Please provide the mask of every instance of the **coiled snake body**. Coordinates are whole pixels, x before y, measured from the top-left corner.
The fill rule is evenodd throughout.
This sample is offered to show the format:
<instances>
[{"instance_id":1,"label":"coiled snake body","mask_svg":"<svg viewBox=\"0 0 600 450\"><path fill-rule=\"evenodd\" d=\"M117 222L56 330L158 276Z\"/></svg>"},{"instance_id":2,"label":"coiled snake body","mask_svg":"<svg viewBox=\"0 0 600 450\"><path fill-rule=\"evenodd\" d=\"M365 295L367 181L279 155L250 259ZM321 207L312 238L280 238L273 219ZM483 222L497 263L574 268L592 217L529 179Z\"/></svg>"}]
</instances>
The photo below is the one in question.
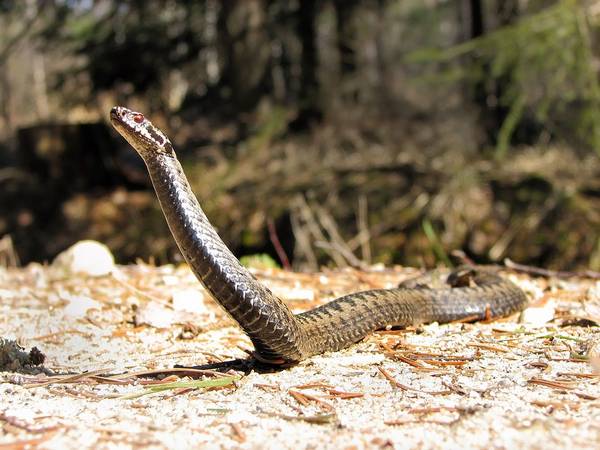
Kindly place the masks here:
<instances>
[{"instance_id":1,"label":"coiled snake body","mask_svg":"<svg viewBox=\"0 0 600 450\"><path fill-rule=\"evenodd\" d=\"M448 281L458 287L432 289L419 286L365 291L344 296L305 313L294 315L284 303L261 284L240 263L223 242L209 222L191 189L169 139L144 116L123 107L114 107L110 114L111 122L118 132L131 144L144 160L170 230L184 257L197 277L214 298L236 321L253 342L258 360L275 364L299 361L319 353L338 350L358 341L370 332L390 326L407 326L430 322L447 322L467 317L475 319L507 315L523 309L527 301L524 293L512 283L487 272L473 272L474 286L461 284L458 273L451 274Z\"/></svg>"}]
</instances>

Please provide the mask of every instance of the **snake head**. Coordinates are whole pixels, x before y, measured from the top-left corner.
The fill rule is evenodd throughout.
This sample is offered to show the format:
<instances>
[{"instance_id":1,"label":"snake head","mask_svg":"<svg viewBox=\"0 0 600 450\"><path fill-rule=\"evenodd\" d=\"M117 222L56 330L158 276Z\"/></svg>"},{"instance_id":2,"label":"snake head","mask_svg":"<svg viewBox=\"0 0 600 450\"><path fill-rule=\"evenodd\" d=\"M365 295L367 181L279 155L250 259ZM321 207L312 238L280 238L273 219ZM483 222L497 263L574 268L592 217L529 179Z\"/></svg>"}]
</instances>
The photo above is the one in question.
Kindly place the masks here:
<instances>
[{"instance_id":1,"label":"snake head","mask_svg":"<svg viewBox=\"0 0 600 450\"><path fill-rule=\"evenodd\" d=\"M141 156L161 154L174 156L174 151L171 143L164 133L150 122L143 114L133 111L121 106L116 106L111 109L110 116L110 121L113 126L135 149Z\"/></svg>"}]
</instances>

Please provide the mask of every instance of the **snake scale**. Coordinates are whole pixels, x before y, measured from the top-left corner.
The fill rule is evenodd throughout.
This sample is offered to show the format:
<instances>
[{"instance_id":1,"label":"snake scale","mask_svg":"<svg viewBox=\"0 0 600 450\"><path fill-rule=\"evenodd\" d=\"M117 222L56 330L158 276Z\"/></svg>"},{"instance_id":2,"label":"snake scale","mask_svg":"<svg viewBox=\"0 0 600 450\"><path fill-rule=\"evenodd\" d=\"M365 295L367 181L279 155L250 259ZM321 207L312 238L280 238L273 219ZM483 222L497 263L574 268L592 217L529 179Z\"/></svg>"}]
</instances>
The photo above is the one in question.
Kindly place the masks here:
<instances>
[{"instance_id":1,"label":"snake scale","mask_svg":"<svg viewBox=\"0 0 600 450\"><path fill-rule=\"evenodd\" d=\"M349 294L314 309L295 315L280 299L255 279L226 246L210 223L191 189L169 139L142 114L117 105L111 110L110 119L113 126L134 148L144 160L168 225L179 248L194 274L215 299L240 326L253 342L257 359L273 364L292 363L323 352L340 350L360 340L370 332L390 326L408 326L431 322L448 322L464 318L479 319L509 315L524 308L527 302L525 294L514 284L489 272L471 270L469 282L460 282L464 273L454 272L448 278L449 287L434 289L418 285L410 287L401 285L397 288L372 290Z\"/></svg>"}]
</instances>

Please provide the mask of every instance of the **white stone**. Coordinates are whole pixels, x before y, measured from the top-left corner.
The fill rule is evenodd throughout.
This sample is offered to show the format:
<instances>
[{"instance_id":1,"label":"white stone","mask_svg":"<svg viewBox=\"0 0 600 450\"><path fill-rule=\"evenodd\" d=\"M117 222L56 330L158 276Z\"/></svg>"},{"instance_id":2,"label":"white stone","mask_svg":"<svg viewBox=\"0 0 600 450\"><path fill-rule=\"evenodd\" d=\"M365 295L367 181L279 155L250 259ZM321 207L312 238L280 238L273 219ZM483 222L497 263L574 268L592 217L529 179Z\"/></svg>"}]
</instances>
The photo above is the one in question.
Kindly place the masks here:
<instances>
[{"instance_id":1,"label":"white stone","mask_svg":"<svg viewBox=\"0 0 600 450\"><path fill-rule=\"evenodd\" d=\"M308 288L297 287L293 287L282 285L273 285L271 291L278 297L290 300L315 301L315 293L314 289Z\"/></svg>"},{"instance_id":2,"label":"white stone","mask_svg":"<svg viewBox=\"0 0 600 450\"><path fill-rule=\"evenodd\" d=\"M592 341L592 342L588 351L588 355L590 364L593 370L596 374L600 375L600 339L596 339Z\"/></svg>"},{"instance_id":3,"label":"white stone","mask_svg":"<svg viewBox=\"0 0 600 450\"><path fill-rule=\"evenodd\" d=\"M555 302L549 299L544 305L537 307L529 307L523 311L520 318L520 322L530 324L536 326L541 326L545 324L554 319L556 306Z\"/></svg>"},{"instance_id":4,"label":"white stone","mask_svg":"<svg viewBox=\"0 0 600 450\"><path fill-rule=\"evenodd\" d=\"M174 291L172 295L172 303L174 311L184 311L194 313L205 313L206 309L203 300L203 293L198 289L188 288Z\"/></svg>"},{"instance_id":5,"label":"white stone","mask_svg":"<svg viewBox=\"0 0 600 450\"><path fill-rule=\"evenodd\" d=\"M52 266L57 269L63 271L65 275L72 274L84 274L92 276L102 276L111 273L115 267L114 258L107 246L98 242L90 240L85 240L76 243L58 255L53 261Z\"/></svg>"},{"instance_id":6,"label":"white stone","mask_svg":"<svg viewBox=\"0 0 600 450\"><path fill-rule=\"evenodd\" d=\"M173 275L164 275L162 278L163 283L167 286L173 286L178 285L181 281L180 277Z\"/></svg>"},{"instance_id":7,"label":"white stone","mask_svg":"<svg viewBox=\"0 0 600 450\"><path fill-rule=\"evenodd\" d=\"M73 296L67 298L68 303L64 310L65 315L75 318L82 318L86 316L87 312L91 309L101 309L102 305L97 301L85 296Z\"/></svg>"},{"instance_id":8,"label":"white stone","mask_svg":"<svg viewBox=\"0 0 600 450\"><path fill-rule=\"evenodd\" d=\"M600 282L596 282L596 284L587 290L586 299L583 304L586 314L592 318L600 318Z\"/></svg>"},{"instance_id":9,"label":"white stone","mask_svg":"<svg viewBox=\"0 0 600 450\"><path fill-rule=\"evenodd\" d=\"M138 309L135 316L135 322L136 326L145 325L149 325L156 328L168 328L174 324L175 320L175 314L173 310L162 305L157 302L149 302L141 305Z\"/></svg>"}]
</instances>

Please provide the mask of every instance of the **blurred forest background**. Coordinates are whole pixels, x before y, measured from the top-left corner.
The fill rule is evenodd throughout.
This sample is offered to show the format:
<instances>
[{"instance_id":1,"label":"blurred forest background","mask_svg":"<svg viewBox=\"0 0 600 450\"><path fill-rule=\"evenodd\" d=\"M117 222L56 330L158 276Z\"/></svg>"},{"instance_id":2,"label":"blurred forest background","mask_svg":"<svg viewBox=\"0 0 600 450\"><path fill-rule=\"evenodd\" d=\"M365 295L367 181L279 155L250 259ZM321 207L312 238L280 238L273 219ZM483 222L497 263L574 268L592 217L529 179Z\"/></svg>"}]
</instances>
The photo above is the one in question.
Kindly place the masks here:
<instances>
[{"instance_id":1,"label":"blurred forest background","mask_svg":"<svg viewBox=\"0 0 600 450\"><path fill-rule=\"evenodd\" d=\"M107 125L109 107L118 103L145 113L171 137L195 190L220 233L237 255L268 254L281 265L310 270L325 264L362 267L376 262L431 266L446 261L454 249L480 262L501 261L507 257L519 262L564 269L600 268L600 112L599 63L600 1L554 0L124 0L0 0L0 264L23 264L33 260L48 260L78 239L93 238L108 244L121 262L152 258L158 262L176 261L179 256L157 204L141 160Z\"/></svg>"}]
</instances>

